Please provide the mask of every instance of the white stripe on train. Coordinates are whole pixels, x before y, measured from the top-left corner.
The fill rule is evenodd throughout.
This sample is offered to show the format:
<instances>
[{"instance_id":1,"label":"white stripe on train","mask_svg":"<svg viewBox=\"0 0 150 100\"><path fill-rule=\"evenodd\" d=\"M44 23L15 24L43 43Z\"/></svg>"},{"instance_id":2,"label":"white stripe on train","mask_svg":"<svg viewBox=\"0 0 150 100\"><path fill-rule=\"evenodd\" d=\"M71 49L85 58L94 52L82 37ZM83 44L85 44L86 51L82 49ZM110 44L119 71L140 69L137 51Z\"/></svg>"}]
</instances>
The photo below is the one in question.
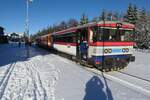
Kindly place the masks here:
<instances>
[{"instance_id":1,"label":"white stripe on train","mask_svg":"<svg viewBox=\"0 0 150 100\"><path fill-rule=\"evenodd\" d=\"M103 55L119 55L132 54L133 48L133 46L114 46L116 47L112 46L107 46L103 47L97 46L99 47L95 46L89 46L88 53L88 57L97 56L102 56L103 54L103 49L112 49L112 53L107 53ZM53 45L56 50L66 53L72 55L76 56L76 46L68 45L70 44L66 45L59 44L55 44ZM128 52L124 52L123 54L122 50L123 48L127 48L130 50Z\"/></svg>"}]
</instances>

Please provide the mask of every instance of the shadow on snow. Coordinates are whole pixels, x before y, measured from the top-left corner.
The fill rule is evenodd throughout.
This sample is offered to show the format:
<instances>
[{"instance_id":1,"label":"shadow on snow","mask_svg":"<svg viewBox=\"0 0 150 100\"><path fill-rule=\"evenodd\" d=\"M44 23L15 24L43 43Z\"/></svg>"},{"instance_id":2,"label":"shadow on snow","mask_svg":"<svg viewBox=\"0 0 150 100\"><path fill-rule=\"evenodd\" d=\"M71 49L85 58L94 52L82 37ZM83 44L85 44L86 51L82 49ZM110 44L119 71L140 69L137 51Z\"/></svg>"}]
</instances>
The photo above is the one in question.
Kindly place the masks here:
<instances>
[{"instance_id":1,"label":"shadow on snow","mask_svg":"<svg viewBox=\"0 0 150 100\"><path fill-rule=\"evenodd\" d=\"M106 80L104 76L103 75L104 81L104 83L102 82L98 76L94 76L87 82L86 86L86 90L85 88L86 93L83 100L113 100L112 94L111 91L108 86Z\"/></svg>"}]
</instances>

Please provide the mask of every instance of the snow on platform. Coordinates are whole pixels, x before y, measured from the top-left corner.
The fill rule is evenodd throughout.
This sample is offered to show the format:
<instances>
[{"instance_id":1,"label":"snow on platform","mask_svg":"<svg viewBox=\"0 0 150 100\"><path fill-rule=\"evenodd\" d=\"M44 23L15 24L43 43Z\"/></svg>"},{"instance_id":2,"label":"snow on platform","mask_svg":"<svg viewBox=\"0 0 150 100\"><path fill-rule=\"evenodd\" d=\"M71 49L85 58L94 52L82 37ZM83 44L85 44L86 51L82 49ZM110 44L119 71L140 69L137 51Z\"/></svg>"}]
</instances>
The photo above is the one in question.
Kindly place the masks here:
<instances>
[{"instance_id":1,"label":"snow on platform","mask_svg":"<svg viewBox=\"0 0 150 100\"><path fill-rule=\"evenodd\" d=\"M93 72L85 70L82 66L75 63L67 59L51 53L51 52L35 47L29 47L29 49L24 46L20 48L15 44L10 44L8 45L0 45L0 99L5 100L149 100L150 96L145 95L133 89L123 85L116 82L112 79L105 78L105 75L94 74ZM143 55L144 58L143 52L142 54L135 51L138 57ZM131 70L136 70L131 67L136 65L136 63L132 63L132 66L129 68ZM149 60L140 64L150 64ZM138 73L134 73L138 75L144 75L137 72Z\"/></svg>"},{"instance_id":2,"label":"snow on platform","mask_svg":"<svg viewBox=\"0 0 150 100\"><path fill-rule=\"evenodd\" d=\"M134 53L134 54L136 58L135 57L135 62L131 63L130 63L128 67L125 71L126 72L139 76L146 79L150 79L150 51L148 52L149 51L145 52L135 50Z\"/></svg>"},{"instance_id":3,"label":"snow on platform","mask_svg":"<svg viewBox=\"0 0 150 100\"><path fill-rule=\"evenodd\" d=\"M150 91L150 69L149 71L150 65L150 60L149 62L150 56L150 52L146 51L147 52L140 50L135 50L134 53L135 58L136 56L135 61L136 62L132 62L127 66L128 67L124 69L119 72L110 72L109 75L111 75L123 80L128 81L135 84L136 85L140 86L140 87Z\"/></svg>"}]
</instances>

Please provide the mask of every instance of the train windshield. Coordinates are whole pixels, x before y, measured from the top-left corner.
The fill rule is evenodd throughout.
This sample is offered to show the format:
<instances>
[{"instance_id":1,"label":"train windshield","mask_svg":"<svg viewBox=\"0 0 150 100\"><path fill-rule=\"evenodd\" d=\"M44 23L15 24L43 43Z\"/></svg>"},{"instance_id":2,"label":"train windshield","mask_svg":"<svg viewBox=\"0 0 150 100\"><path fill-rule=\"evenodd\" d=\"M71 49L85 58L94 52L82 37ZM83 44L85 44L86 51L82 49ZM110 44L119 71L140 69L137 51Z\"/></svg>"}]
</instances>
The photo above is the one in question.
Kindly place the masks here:
<instances>
[{"instance_id":1,"label":"train windshield","mask_svg":"<svg viewBox=\"0 0 150 100\"><path fill-rule=\"evenodd\" d=\"M123 42L129 41L133 41L133 30L121 29L114 29L100 28L94 28L93 31L95 34L93 36L93 40L98 41L108 41L115 42L120 41L118 42L122 41L121 42L125 41Z\"/></svg>"}]
</instances>

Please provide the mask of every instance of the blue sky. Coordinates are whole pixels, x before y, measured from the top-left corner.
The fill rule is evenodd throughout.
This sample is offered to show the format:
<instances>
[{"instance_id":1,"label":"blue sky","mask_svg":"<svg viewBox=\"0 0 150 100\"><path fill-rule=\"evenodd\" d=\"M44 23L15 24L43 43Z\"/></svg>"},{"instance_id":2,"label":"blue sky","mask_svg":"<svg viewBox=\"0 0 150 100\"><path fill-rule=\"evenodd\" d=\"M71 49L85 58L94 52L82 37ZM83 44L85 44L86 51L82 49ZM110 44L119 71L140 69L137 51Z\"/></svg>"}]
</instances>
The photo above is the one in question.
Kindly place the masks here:
<instances>
[{"instance_id":1,"label":"blue sky","mask_svg":"<svg viewBox=\"0 0 150 100\"><path fill-rule=\"evenodd\" d=\"M91 19L92 18L99 15L103 9L114 11L123 12L127 9L129 3L136 4L139 8L143 8L143 7L149 11L150 11L150 5L149 7L150 1L148 0L33 0L35 1L30 4L30 29L30 34L34 34L35 33L39 30L50 25L56 24L63 20L67 20L70 18L75 18L79 20L81 15L84 13ZM2 26L4 27L6 32L9 33L16 32L23 33L25 29L25 25L26 5L26 0L0 0L0 26Z\"/></svg>"}]
</instances>

